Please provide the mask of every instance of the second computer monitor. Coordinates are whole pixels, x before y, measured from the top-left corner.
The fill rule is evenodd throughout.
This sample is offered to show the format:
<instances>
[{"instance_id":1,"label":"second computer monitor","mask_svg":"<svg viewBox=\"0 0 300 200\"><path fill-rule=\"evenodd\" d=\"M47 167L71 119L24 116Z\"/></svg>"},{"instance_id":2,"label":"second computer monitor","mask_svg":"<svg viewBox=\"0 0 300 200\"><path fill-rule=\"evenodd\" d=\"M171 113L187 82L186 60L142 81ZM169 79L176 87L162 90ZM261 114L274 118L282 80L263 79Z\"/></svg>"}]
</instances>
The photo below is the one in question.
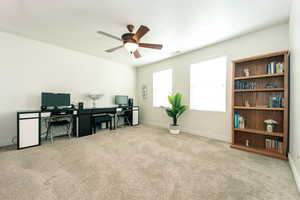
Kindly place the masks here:
<instances>
[{"instance_id":1,"label":"second computer monitor","mask_svg":"<svg viewBox=\"0 0 300 200\"><path fill-rule=\"evenodd\" d=\"M116 95L115 98L115 104L119 105L120 106L124 106L128 105L128 96L122 95Z\"/></svg>"}]
</instances>

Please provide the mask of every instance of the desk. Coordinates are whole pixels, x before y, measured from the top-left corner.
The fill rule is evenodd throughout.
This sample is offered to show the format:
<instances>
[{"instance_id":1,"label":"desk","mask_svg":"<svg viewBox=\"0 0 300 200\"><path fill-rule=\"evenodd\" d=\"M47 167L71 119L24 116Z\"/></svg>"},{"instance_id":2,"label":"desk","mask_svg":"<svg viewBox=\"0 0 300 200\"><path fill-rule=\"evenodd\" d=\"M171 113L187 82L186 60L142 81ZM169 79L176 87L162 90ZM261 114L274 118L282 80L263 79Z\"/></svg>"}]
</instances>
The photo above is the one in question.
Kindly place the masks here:
<instances>
[{"instance_id":1,"label":"desk","mask_svg":"<svg viewBox=\"0 0 300 200\"><path fill-rule=\"evenodd\" d=\"M52 112L57 112L57 110L31 110L27 111L23 111L17 112L17 148L20 149L37 146L41 145L41 134L42 130L41 119L50 117ZM63 109L58 111L63 112L67 114L72 114L74 115L74 119L76 119L77 111L76 109ZM73 134L75 129L74 129L77 125L73 122ZM72 120L75 121L77 120Z\"/></svg>"},{"instance_id":2,"label":"desk","mask_svg":"<svg viewBox=\"0 0 300 200\"><path fill-rule=\"evenodd\" d=\"M111 107L90 108L78 109L77 126L77 137L81 137L83 136L90 135L94 132L92 131L93 125L93 115L100 114L111 114L113 115L114 123L113 129L115 129L116 128L115 117L117 110L118 106L113 106Z\"/></svg>"},{"instance_id":3,"label":"desk","mask_svg":"<svg viewBox=\"0 0 300 200\"><path fill-rule=\"evenodd\" d=\"M41 118L48 117L50 116L52 112L57 112L54 110L44 110L46 111L38 110L34 110L28 111L17 112L17 127L18 149L19 149L41 145ZM67 115L73 113L74 117L73 122L73 136L80 137L92 134L93 122L93 114L111 114L114 116L113 129L117 128L116 127L116 121L115 117L117 112L117 110L121 108L117 106L112 106L95 108L73 109L64 109L59 111L66 112ZM131 125L139 125L138 121L139 106L134 106L132 107L122 107L128 110L130 114L129 119Z\"/></svg>"},{"instance_id":4,"label":"desk","mask_svg":"<svg viewBox=\"0 0 300 200\"><path fill-rule=\"evenodd\" d=\"M109 106L111 107L88 108L80 109L78 110L77 125L77 132L76 130L77 135L75 136L80 137L90 135L93 133L93 115L100 114L112 114L113 116L113 129L116 129L116 114L118 109L125 109L129 111L129 118L130 124L131 126L138 125L139 123L139 118L138 112L139 114L139 107L137 106L128 107Z\"/></svg>"}]
</instances>

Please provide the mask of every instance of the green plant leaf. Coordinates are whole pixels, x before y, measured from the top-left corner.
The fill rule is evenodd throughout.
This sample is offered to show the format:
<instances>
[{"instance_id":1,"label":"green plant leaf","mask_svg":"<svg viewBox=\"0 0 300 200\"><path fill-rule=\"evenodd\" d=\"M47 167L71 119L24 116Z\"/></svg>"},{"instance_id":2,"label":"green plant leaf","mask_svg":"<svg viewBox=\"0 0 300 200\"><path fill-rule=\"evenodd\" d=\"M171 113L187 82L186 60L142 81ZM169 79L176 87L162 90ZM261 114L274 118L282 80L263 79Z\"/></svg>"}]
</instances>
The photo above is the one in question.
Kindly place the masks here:
<instances>
[{"instance_id":1,"label":"green plant leaf","mask_svg":"<svg viewBox=\"0 0 300 200\"><path fill-rule=\"evenodd\" d=\"M181 105L180 108L179 113L178 111L177 117L179 117L183 112L187 110L188 106L186 105Z\"/></svg>"},{"instance_id":2,"label":"green plant leaf","mask_svg":"<svg viewBox=\"0 0 300 200\"><path fill-rule=\"evenodd\" d=\"M168 96L168 100L171 105L173 105L174 100L173 96Z\"/></svg>"},{"instance_id":3,"label":"green plant leaf","mask_svg":"<svg viewBox=\"0 0 300 200\"><path fill-rule=\"evenodd\" d=\"M178 113L174 113L174 111L172 109L168 108L167 107L166 112L168 115L169 116L172 118L176 117L176 114Z\"/></svg>"},{"instance_id":4,"label":"green plant leaf","mask_svg":"<svg viewBox=\"0 0 300 200\"><path fill-rule=\"evenodd\" d=\"M179 107L181 103L182 95L183 94L177 93L174 95L174 105L175 107Z\"/></svg>"}]
</instances>

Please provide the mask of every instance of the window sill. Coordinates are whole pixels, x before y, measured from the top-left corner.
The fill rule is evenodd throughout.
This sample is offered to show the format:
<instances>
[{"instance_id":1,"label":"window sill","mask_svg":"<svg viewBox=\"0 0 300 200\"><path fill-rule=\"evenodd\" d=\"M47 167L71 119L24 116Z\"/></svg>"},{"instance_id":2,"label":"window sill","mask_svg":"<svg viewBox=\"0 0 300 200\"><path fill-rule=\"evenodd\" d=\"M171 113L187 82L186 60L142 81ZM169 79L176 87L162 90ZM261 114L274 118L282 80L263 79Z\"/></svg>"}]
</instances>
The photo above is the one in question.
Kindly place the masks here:
<instances>
[{"instance_id":1,"label":"window sill","mask_svg":"<svg viewBox=\"0 0 300 200\"><path fill-rule=\"evenodd\" d=\"M191 111L202 112L215 112L222 113L226 113L226 111L221 111L207 110L201 110L192 108L188 109Z\"/></svg>"}]
</instances>

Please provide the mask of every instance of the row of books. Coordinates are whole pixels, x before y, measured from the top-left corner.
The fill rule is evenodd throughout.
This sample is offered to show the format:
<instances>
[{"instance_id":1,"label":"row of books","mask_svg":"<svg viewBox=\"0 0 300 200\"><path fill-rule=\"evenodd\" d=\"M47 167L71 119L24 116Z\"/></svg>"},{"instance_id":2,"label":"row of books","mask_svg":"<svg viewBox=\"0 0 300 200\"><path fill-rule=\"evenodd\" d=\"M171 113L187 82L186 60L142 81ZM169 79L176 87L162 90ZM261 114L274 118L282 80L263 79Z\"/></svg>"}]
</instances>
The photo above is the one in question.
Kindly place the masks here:
<instances>
[{"instance_id":1,"label":"row of books","mask_svg":"<svg viewBox=\"0 0 300 200\"><path fill-rule=\"evenodd\" d=\"M245 128L245 118L238 114L239 113L234 113L234 128Z\"/></svg>"},{"instance_id":2,"label":"row of books","mask_svg":"<svg viewBox=\"0 0 300 200\"><path fill-rule=\"evenodd\" d=\"M283 97L279 95L277 96L269 97L269 102L268 106L271 108L282 108L283 106Z\"/></svg>"},{"instance_id":3,"label":"row of books","mask_svg":"<svg viewBox=\"0 0 300 200\"><path fill-rule=\"evenodd\" d=\"M270 136L266 136L265 141L265 148L267 151L283 153L283 143L280 137Z\"/></svg>"},{"instance_id":4,"label":"row of books","mask_svg":"<svg viewBox=\"0 0 300 200\"><path fill-rule=\"evenodd\" d=\"M236 80L235 83L235 89L256 89L256 83L255 81L243 80Z\"/></svg>"},{"instance_id":5,"label":"row of books","mask_svg":"<svg viewBox=\"0 0 300 200\"><path fill-rule=\"evenodd\" d=\"M278 63L274 62L270 62L272 63L267 64L267 74L271 74L282 73L284 72L284 64L279 62Z\"/></svg>"}]
</instances>

